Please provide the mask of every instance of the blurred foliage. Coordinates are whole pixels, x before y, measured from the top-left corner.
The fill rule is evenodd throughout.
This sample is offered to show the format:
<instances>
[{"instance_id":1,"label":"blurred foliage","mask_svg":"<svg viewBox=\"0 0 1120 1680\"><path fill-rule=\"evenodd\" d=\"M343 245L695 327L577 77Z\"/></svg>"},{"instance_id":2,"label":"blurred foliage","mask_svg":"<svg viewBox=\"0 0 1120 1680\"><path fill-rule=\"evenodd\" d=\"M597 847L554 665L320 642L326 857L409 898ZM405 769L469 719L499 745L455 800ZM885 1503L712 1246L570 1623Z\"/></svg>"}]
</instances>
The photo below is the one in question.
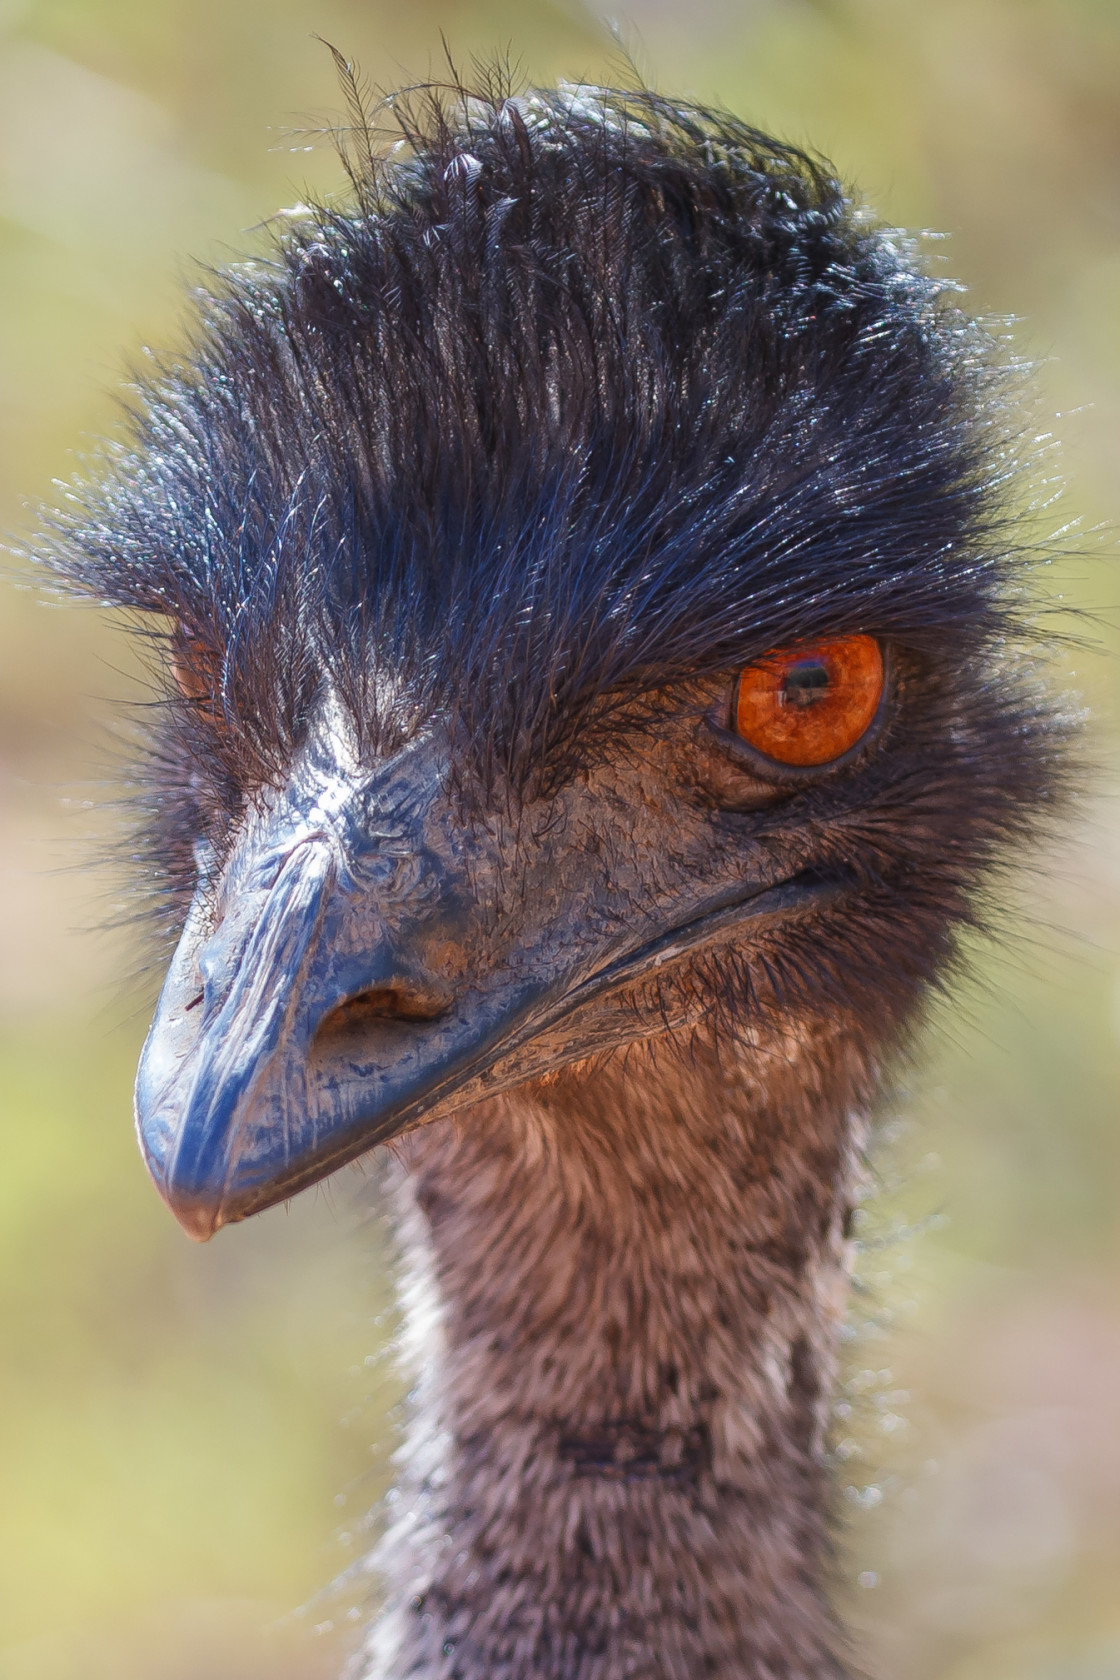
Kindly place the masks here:
<instances>
[{"instance_id":1,"label":"blurred foliage","mask_svg":"<svg viewBox=\"0 0 1120 1680\"><path fill-rule=\"evenodd\" d=\"M968 283L974 308L1013 318L1016 346L1038 360L1036 431L1061 435L1070 494L1045 517L1082 523L1049 581L1080 637L1057 652L1058 671L1091 701L1096 789L1071 844L1026 868L1006 938L936 1017L932 1051L887 1107L879 1180L868 1200L837 1446L847 1516L843 1570L863 1667L890 1680L1120 1680L1120 1126L1120 861L1115 800L1117 583L1112 560L1120 437L1120 0L632 0L618 18L618 43L578 0L225 0L0 0L0 524L17 535L92 438L113 427L121 369L182 336L195 261L222 262L279 206L341 188L336 158L313 135L339 108L325 36L384 87L443 69L441 30L459 67L506 51L530 80L619 77L626 51L655 84L727 104L757 123L826 151L891 222L950 233L932 257ZM81 863L113 828L99 731L118 701L143 699L142 675L122 638L95 614L9 590L0 601L0 1553L0 1680L306 1680L334 1674L345 1599L315 1596L361 1546L361 1515L383 1488L395 1384L381 1357L391 1326L385 1245L352 1180L236 1229L201 1251L186 1244L151 1194L130 1136L128 1090L148 1000L119 1001L129 939L83 933L113 914L113 889Z\"/></svg>"}]
</instances>

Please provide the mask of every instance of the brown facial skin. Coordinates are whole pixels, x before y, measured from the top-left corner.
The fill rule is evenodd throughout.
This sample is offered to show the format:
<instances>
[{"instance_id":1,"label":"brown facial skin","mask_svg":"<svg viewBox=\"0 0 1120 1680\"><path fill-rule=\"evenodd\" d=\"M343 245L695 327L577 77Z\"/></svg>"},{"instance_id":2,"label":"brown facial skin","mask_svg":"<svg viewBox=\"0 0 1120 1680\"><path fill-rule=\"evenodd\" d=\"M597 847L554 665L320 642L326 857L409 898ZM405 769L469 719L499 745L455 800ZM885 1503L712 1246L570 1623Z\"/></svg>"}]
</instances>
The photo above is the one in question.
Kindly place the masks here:
<instances>
[{"instance_id":1,"label":"brown facial skin","mask_svg":"<svg viewBox=\"0 0 1120 1680\"><path fill-rule=\"evenodd\" d=\"M965 864L986 845L985 809L964 797L969 760L946 764L946 744L970 700L964 680L896 647L883 649L884 694L866 730L830 764L807 767L774 763L734 729L738 673L603 707L588 722L583 755L561 786L506 802L473 786L437 720L380 765L364 761L342 713L325 698L284 788L251 798L219 864L203 849L201 881L147 1047L138 1086L139 1126L155 1177L190 1231L200 1235L294 1192L386 1137L589 1055L698 1023L734 1034L768 1017L860 1016L873 1002L879 1042L888 1039L905 1013L932 950L964 912ZM922 735L937 745L939 768L922 767Z\"/></svg>"}]
</instances>

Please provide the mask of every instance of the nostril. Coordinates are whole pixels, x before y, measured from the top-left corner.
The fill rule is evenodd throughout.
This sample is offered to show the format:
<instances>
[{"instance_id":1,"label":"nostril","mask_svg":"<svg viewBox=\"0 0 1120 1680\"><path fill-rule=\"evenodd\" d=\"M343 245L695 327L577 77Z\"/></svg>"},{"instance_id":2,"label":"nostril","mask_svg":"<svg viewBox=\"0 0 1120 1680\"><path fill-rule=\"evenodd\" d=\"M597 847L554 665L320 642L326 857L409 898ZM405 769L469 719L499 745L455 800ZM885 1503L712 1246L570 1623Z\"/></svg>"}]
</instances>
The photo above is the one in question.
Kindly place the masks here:
<instances>
[{"instance_id":1,"label":"nostril","mask_svg":"<svg viewBox=\"0 0 1120 1680\"><path fill-rule=\"evenodd\" d=\"M315 1034L315 1042L361 1035L366 1027L383 1021L422 1022L434 1020L445 1013L451 1002L451 993L440 986L401 981L377 986L358 994L332 1009L319 1025Z\"/></svg>"}]
</instances>

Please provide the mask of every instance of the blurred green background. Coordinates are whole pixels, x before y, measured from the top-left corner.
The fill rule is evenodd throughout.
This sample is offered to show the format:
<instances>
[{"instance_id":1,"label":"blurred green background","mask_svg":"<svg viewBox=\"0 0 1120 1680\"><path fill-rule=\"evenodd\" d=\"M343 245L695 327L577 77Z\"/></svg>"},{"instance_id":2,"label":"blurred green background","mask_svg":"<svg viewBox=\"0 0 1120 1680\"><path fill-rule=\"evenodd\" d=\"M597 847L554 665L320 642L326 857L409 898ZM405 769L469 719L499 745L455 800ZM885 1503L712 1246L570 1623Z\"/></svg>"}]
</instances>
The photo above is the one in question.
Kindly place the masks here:
<instances>
[{"instance_id":1,"label":"blurred green background","mask_svg":"<svg viewBox=\"0 0 1120 1680\"><path fill-rule=\"evenodd\" d=\"M845 1520L844 1583L863 1669L882 1680L1120 1680L1120 810L1116 805L1117 581L1111 532L1120 503L1120 0L631 0L618 17L620 38L650 81L711 100L829 154L887 220L951 234L935 255L1039 362L1040 430L1058 435L1068 492L1049 517L1082 525L1050 585L1092 618L1058 665L1093 708L1098 775L1071 842L1024 871L1021 922L936 1023L926 1056L888 1105L880 1194L868 1204L838 1437ZM130 1136L129 1087L152 985L120 986L133 961L127 934L90 932L114 919L116 883L87 864L115 820L95 808L113 789L102 735L118 701L142 694L127 646L97 615L5 590L0 612L0 1680L314 1680L337 1672L347 1594L318 1595L362 1548L361 1515L383 1488L397 1387L383 1352L392 1324L385 1246L357 1176L194 1249L149 1189ZM0 525L17 536L92 439L114 425L120 372L146 345L169 346L183 330L192 258L218 261L250 244L268 212L341 184L335 156L310 135L340 104L323 34L385 86L441 68L440 30L459 63L506 50L531 81L618 76L620 52L595 10L556 0L0 0Z\"/></svg>"}]
</instances>

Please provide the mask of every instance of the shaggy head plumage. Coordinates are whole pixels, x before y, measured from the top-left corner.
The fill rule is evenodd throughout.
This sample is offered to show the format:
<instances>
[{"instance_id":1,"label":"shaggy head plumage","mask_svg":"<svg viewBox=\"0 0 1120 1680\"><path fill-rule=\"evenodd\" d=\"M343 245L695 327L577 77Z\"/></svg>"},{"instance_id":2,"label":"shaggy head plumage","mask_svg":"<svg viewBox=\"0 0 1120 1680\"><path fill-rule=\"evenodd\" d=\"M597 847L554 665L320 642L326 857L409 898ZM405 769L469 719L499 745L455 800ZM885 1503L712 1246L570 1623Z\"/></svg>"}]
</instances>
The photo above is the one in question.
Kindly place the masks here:
<instances>
[{"instance_id":1,"label":"shaggy head plumage","mask_svg":"<svg viewBox=\"0 0 1120 1680\"><path fill-rule=\"evenodd\" d=\"M321 208L285 227L268 256L225 272L203 297L191 356L145 386L132 438L70 525L63 569L81 587L116 604L166 616L204 669L213 704L179 710L171 771L154 855L194 888L182 838L285 770L326 679L372 751L389 751L435 714L452 718L471 772L513 787L565 774L603 703L737 668L775 645L860 627L959 671L985 662L1008 627L1008 580L1020 561L1003 498L1014 466L1003 418L1004 373L997 347L919 265L913 247L856 209L823 164L732 119L646 94L579 89L449 107L434 100L399 110L409 149L360 175L359 208ZM1035 742L1021 749L1024 704L1002 672L986 689L984 730L1006 732L983 774L1037 781ZM997 823L1017 802L990 801Z\"/></svg>"}]
</instances>

